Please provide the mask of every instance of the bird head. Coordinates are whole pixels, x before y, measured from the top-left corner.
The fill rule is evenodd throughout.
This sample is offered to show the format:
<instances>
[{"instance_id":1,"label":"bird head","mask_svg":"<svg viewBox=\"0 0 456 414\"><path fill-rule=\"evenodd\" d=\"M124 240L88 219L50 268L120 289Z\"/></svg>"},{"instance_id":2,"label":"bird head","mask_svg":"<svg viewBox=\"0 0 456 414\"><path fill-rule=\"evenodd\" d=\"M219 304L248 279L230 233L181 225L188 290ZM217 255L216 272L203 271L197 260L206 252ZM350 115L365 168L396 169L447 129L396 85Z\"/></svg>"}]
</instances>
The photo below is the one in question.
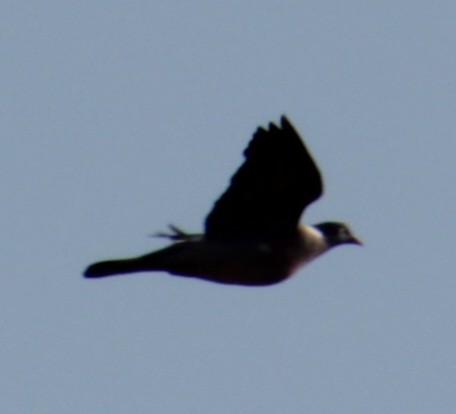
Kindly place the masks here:
<instances>
[{"instance_id":1,"label":"bird head","mask_svg":"<svg viewBox=\"0 0 456 414\"><path fill-rule=\"evenodd\" d=\"M335 222L326 222L315 225L314 227L320 230L329 246L332 247L343 244L352 244L361 245L363 244L360 239L353 235L353 234L347 225L343 223Z\"/></svg>"}]
</instances>

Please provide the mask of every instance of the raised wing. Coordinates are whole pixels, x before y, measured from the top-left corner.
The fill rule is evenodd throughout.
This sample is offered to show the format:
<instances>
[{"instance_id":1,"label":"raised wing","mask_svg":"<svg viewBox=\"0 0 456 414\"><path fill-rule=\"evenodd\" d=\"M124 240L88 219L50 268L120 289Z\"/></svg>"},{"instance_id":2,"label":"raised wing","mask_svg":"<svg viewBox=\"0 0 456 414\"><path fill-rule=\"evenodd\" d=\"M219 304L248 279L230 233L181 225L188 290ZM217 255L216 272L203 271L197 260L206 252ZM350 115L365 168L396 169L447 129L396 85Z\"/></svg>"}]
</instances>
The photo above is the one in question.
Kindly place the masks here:
<instances>
[{"instance_id":1,"label":"raised wing","mask_svg":"<svg viewBox=\"0 0 456 414\"><path fill-rule=\"evenodd\" d=\"M251 239L258 240L265 240L290 237L296 230L300 216L306 207L321 196L323 189L321 175L309 152L290 122L283 115L280 127L270 122L269 129L258 128L244 153L246 159L232 178L228 188L216 202L205 223L205 234L208 239L215 240Z\"/></svg>"}]
</instances>

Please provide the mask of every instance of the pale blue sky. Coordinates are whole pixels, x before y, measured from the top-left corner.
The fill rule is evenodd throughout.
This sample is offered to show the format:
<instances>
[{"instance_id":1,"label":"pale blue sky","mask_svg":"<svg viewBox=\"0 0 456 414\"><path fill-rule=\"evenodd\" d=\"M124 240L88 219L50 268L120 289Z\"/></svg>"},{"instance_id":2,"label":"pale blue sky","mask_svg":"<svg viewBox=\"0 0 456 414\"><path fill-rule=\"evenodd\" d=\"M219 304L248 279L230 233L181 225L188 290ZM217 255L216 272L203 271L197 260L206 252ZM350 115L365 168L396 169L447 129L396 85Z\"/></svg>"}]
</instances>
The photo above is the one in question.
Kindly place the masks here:
<instances>
[{"instance_id":1,"label":"pale blue sky","mask_svg":"<svg viewBox=\"0 0 456 414\"><path fill-rule=\"evenodd\" d=\"M9 414L232 413L264 414L281 413L452 413L456 405L456 284L455 259L456 3L449 1L266 1L196 2L40 1L4 1L0 7L1 228L0 330L0 387L2 411ZM306 212L305 221L339 220L348 222L366 244L365 248L341 247L324 256L281 285L257 289L224 286L161 274L145 274L94 281L82 279L84 267L95 260L146 253L165 244L147 236L173 222L192 232L201 230L203 219L242 160L241 153L257 126L278 120L285 112L305 138L325 177L326 194Z\"/></svg>"}]
</instances>

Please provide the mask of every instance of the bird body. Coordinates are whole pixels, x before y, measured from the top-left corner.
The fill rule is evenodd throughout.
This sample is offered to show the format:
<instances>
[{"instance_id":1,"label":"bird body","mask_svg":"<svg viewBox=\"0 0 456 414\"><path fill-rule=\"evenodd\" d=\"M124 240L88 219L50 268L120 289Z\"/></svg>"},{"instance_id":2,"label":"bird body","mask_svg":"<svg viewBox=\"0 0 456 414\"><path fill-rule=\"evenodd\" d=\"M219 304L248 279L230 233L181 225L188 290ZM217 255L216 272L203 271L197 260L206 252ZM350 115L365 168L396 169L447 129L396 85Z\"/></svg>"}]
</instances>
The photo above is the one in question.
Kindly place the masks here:
<instances>
[{"instance_id":1,"label":"bird body","mask_svg":"<svg viewBox=\"0 0 456 414\"><path fill-rule=\"evenodd\" d=\"M137 272L164 271L174 275L197 278L219 283L250 286L265 286L278 283L286 279L299 268L336 245L343 244L361 244L344 223L333 222L323 223L315 226L299 225L299 219L305 207L320 197L323 190L322 179L317 167L295 130L286 118L282 117L280 128L271 123L268 130L259 128L244 153L246 160L232 178L230 186L215 204L206 221L204 234L188 234L170 225L173 234L158 234L173 240L173 244L160 250L135 258L98 262L88 267L84 275L89 278L95 278Z\"/></svg>"},{"instance_id":2,"label":"bird body","mask_svg":"<svg viewBox=\"0 0 456 414\"><path fill-rule=\"evenodd\" d=\"M99 262L91 267L88 273L93 277L101 277L116 274L152 271L166 271L172 274L198 278L226 284L249 285L255 286L275 284L287 278L299 268L327 250L329 246L325 241L322 233L310 226L303 226L293 239L286 242L268 241L207 241L203 235L198 239L177 242L165 248L136 258Z\"/></svg>"}]
</instances>

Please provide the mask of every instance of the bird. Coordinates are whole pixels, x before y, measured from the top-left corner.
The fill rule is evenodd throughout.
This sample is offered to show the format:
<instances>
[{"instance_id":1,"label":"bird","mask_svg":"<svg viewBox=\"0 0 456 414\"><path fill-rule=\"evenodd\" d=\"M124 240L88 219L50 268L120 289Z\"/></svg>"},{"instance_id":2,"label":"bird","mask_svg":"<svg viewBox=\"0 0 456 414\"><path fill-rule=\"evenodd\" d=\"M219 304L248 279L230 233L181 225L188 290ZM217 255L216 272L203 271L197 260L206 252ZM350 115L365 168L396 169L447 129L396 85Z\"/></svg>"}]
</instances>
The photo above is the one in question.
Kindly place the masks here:
<instances>
[{"instance_id":1,"label":"bird","mask_svg":"<svg viewBox=\"0 0 456 414\"><path fill-rule=\"evenodd\" d=\"M229 285L252 286L270 286L286 280L300 268L334 247L345 244L362 245L361 240L354 235L346 223L329 221L314 225L300 224L300 218L305 209L323 195L323 180L319 169L298 133L284 114L276 125L273 121L266 127L258 127L243 154L245 159L233 176L228 187L215 203L205 220L204 233L188 233L173 225L169 226L170 231L156 234L172 241L167 247L137 257L97 262L89 266L84 273L85 278L96 278L140 272L167 272L172 275L199 279Z\"/></svg>"}]
</instances>

